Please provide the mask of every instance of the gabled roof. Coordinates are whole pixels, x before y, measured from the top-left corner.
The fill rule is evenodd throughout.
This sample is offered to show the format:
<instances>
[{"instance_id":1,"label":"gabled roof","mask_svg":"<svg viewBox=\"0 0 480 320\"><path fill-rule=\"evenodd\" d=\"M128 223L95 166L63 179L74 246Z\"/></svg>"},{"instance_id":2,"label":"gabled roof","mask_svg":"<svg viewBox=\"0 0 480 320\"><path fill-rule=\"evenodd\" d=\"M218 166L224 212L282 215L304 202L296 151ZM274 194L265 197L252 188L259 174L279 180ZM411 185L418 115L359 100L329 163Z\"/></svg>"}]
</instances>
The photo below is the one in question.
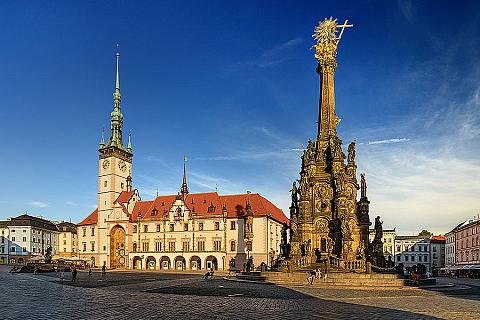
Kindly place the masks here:
<instances>
[{"instance_id":1,"label":"gabled roof","mask_svg":"<svg viewBox=\"0 0 480 320\"><path fill-rule=\"evenodd\" d=\"M121 204L128 202L129 202L135 193L135 191L133 190L131 191L122 191L115 201Z\"/></svg>"},{"instance_id":2,"label":"gabled roof","mask_svg":"<svg viewBox=\"0 0 480 320\"><path fill-rule=\"evenodd\" d=\"M251 208L254 217L260 217L269 216L273 219L279 222L284 223L284 222L289 223L289 219L285 216L282 210L277 207L268 200L262 196L258 194L238 194L236 195L230 195L220 196L221 200L225 204L229 218L242 217L245 215L246 211L245 207L249 196L250 200Z\"/></svg>"},{"instance_id":3,"label":"gabled roof","mask_svg":"<svg viewBox=\"0 0 480 320\"><path fill-rule=\"evenodd\" d=\"M77 226L90 225L97 224L98 220L98 208L97 208L86 218L78 224L77 225Z\"/></svg>"},{"instance_id":4,"label":"gabled roof","mask_svg":"<svg viewBox=\"0 0 480 320\"><path fill-rule=\"evenodd\" d=\"M435 235L431 236L431 241L444 242L446 239L444 235L440 235L436 236Z\"/></svg>"},{"instance_id":5,"label":"gabled roof","mask_svg":"<svg viewBox=\"0 0 480 320\"><path fill-rule=\"evenodd\" d=\"M40 228L53 231L58 231L57 226L53 223L51 221L36 217L28 215L29 214L23 214L19 216L11 219L10 223L10 227L23 226L30 226L38 228Z\"/></svg>"}]
</instances>

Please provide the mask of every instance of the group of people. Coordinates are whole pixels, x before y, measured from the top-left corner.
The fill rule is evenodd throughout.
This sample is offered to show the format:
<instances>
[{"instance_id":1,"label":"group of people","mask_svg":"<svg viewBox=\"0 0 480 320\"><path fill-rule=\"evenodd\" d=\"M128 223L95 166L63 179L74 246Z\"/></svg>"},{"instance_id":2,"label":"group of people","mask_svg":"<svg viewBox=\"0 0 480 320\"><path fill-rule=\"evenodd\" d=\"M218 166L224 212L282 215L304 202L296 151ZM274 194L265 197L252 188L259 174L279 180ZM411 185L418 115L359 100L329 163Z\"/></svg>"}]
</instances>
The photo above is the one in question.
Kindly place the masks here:
<instances>
[{"instance_id":1,"label":"group of people","mask_svg":"<svg viewBox=\"0 0 480 320\"><path fill-rule=\"evenodd\" d=\"M319 270L318 268L311 271L310 272L308 277L307 278L307 282L312 286L315 279L321 279L319 278L326 280L327 276L327 273L324 273Z\"/></svg>"}]
</instances>

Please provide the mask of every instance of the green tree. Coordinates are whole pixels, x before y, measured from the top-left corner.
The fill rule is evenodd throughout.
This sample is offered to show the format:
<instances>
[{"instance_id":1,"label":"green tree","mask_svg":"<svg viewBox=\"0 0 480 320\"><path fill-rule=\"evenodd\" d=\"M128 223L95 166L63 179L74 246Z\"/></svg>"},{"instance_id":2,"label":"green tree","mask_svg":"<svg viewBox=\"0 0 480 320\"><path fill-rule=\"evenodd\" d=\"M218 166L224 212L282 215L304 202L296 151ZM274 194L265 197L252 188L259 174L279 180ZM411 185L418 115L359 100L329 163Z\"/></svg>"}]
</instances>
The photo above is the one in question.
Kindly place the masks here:
<instances>
[{"instance_id":1,"label":"green tree","mask_svg":"<svg viewBox=\"0 0 480 320\"><path fill-rule=\"evenodd\" d=\"M432 232L428 232L430 231L423 229L425 230L422 230L419 234L419 236L423 236L428 237L432 236L433 234Z\"/></svg>"}]
</instances>

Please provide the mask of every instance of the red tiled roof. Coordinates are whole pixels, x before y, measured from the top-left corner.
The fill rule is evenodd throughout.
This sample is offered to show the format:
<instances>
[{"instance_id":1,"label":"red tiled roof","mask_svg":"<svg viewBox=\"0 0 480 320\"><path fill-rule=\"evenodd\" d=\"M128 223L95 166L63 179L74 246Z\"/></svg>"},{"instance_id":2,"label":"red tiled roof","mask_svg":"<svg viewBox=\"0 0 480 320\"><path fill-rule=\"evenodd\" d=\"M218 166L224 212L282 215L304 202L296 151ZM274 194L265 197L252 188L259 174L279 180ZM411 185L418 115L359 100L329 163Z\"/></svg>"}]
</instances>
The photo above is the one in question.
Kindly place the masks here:
<instances>
[{"instance_id":1,"label":"red tiled roof","mask_svg":"<svg viewBox=\"0 0 480 320\"><path fill-rule=\"evenodd\" d=\"M121 204L127 202L131 199L135 192L133 190L131 191L122 191L115 201Z\"/></svg>"},{"instance_id":2,"label":"red tiled roof","mask_svg":"<svg viewBox=\"0 0 480 320\"><path fill-rule=\"evenodd\" d=\"M444 241L446 240L445 236L441 235L437 236L431 236L431 240L436 241Z\"/></svg>"},{"instance_id":3,"label":"red tiled roof","mask_svg":"<svg viewBox=\"0 0 480 320\"><path fill-rule=\"evenodd\" d=\"M97 208L86 218L78 224L76 225L79 226L88 225L97 224L98 220L98 208Z\"/></svg>"},{"instance_id":4,"label":"red tiled roof","mask_svg":"<svg viewBox=\"0 0 480 320\"><path fill-rule=\"evenodd\" d=\"M250 200L251 208L254 217L260 217L269 216L273 219L277 221L282 223L284 222L289 223L289 219L285 216L282 210L277 207L268 200L262 196L258 194L250 194ZM236 195L230 195L220 196L220 197L225 205L228 213L229 218L239 217L243 217L246 212L246 208L245 207L247 202L248 194L240 194Z\"/></svg>"},{"instance_id":5,"label":"red tiled roof","mask_svg":"<svg viewBox=\"0 0 480 320\"><path fill-rule=\"evenodd\" d=\"M204 217L222 215L223 207L225 206L229 218L239 218L244 217L246 210L247 197L250 197L251 209L254 217L263 217L268 216L277 221L283 223L289 223L289 219L285 215L282 210L277 207L264 197L258 194L243 194L219 196L217 192L208 192L204 193L188 194L185 198L185 203L191 211L195 210L196 217ZM136 222L138 218L138 214L141 213L142 219L149 219L162 218L166 212L168 213L176 199L177 195L157 196L153 201L137 201L130 217L130 222ZM78 225L96 224L98 219L98 211L96 210ZM117 199L118 202L132 196L125 193L127 192L122 192L122 193ZM213 205L215 209L209 211L209 207ZM156 215L153 214L156 209Z\"/></svg>"}]
</instances>

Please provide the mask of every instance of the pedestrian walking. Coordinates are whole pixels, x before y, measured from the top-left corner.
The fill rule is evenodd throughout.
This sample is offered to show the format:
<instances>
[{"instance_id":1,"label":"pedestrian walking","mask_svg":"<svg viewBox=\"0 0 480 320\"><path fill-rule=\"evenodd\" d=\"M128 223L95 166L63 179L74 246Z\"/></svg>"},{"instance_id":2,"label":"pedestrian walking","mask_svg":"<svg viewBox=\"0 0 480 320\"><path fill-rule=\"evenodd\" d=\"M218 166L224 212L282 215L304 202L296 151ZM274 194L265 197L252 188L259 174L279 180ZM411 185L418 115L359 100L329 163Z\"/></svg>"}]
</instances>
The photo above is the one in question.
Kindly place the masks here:
<instances>
[{"instance_id":1,"label":"pedestrian walking","mask_svg":"<svg viewBox=\"0 0 480 320\"><path fill-rule=\"evenodd\" d=\"M64 270L62 267L60 270L60 278L62 282L64 279Z\"/></svg>"},{"instance_id":2,"label":"pedestrian walking","mask_svg":"<svg viewBox=\"0 0 480 320\"><path fill-rule=\"evenodd\" d=\"M314 280L317 274L315 270L311 270L313 271L310 271L309 276L307 278L307 282L311 285L313 285Z\"/></svg>"},{"instance_id":3,"label":"pedestrian walking","mask_svg":"<svg viewBox=\"0 0 480 320\"><path fill-rule=\"evenodd\" d=\"M92 276L92 271L91 267L89 267L88 274L90 276Z\"/></svg>"},{"instance_id":4,"label":"pedestrian walking","mask_svg":"<svg viewBox=\"0 0 480 320\"><path fill-rule=\"evenodd\" d=\"M76 267L73 267L72 272L72 282L76 282L77 275L77 271Z\"/></svg>"},{"instance_id":5,"label":"pedestrian walking","mask_svg":"<svg viewBox=\"0 0 480 320\"><path fill-rule=\"evenodd\" d=\"M101 270L102 274L102 278L105 278L106 276L106 266L105 263L102 267L102 272Z\"/></svg>"}]
</instances>

